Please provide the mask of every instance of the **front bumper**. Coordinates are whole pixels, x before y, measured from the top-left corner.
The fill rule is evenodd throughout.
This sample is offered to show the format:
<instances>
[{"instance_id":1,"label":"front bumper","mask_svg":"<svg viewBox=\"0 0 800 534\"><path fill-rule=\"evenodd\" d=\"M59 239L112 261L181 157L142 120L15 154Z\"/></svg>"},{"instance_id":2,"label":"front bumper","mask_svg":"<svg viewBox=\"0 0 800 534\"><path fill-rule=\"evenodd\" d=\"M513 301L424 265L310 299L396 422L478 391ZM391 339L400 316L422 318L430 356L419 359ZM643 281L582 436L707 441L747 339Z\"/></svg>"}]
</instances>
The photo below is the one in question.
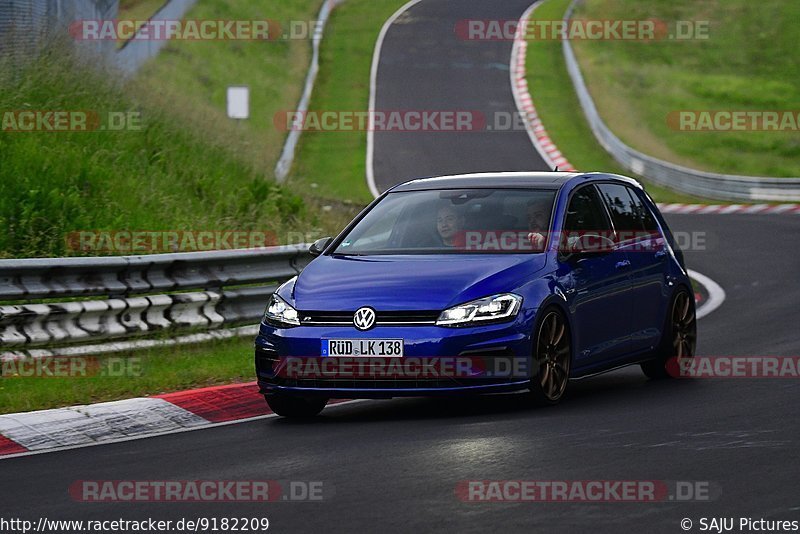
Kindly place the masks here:
<instances>
[{"instance_id":1,"label":"front bumper","mask_svg":"<svg viewBox=\"0 0 800 534\"><path fill-rule=\"evenodd\" d=\"M520 315L514 321L473 327L451 328L431 325L415 326L378 326L364 333L349 326L302 326L291 328L277 328L263 323L255 342L255 364L261 393L268 395L279 393L326 396L332 398L387 398L405 396L461 395L508 392L527 389L530 380L531 318ZM361 366L358 373L287 373L287 360L310 364L308 368L319 369L318 363L331 364L333 368L342 369L336 358L321 358L321 340L326 339L404 339L404 358L350 358L349 363ZM418 361L446 363L439 366L428 366L435 371L421 374L385 372L387 368L398 369Z\"/></svg>"}]
</instances>

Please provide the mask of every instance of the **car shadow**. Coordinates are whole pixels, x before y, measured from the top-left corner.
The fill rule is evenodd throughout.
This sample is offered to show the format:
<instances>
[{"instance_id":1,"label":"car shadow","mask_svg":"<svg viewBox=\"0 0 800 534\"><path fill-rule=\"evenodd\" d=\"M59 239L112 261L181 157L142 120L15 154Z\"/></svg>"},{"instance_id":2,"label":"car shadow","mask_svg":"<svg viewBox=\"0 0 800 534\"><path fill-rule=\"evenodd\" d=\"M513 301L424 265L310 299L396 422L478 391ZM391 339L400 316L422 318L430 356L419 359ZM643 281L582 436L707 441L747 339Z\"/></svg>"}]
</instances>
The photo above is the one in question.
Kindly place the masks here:
<instances>
[{"instance_id":1,"label":"car shadow","mask_svg":"<svg viewBox=\"0 0 800 534\"><path fill-rule=\"evenodd\" d=\"M560 417L573 413L585 414L590 409L616 409L621 405L650 403L654 402L685 403L687 395L698 389L700 381L692 380L647 380L637 368L621 370L589 378L571 381L566 397L556 407L543 407L532 405L523 393L450 397L404 398L369 400L339 405L330 405L316 418L302 419L272 418L269 423L276 425L316 425L419 420L474 419L491 416L493 420L519 418L520 414L539 418Z\"/></svg>"}]
</instances>

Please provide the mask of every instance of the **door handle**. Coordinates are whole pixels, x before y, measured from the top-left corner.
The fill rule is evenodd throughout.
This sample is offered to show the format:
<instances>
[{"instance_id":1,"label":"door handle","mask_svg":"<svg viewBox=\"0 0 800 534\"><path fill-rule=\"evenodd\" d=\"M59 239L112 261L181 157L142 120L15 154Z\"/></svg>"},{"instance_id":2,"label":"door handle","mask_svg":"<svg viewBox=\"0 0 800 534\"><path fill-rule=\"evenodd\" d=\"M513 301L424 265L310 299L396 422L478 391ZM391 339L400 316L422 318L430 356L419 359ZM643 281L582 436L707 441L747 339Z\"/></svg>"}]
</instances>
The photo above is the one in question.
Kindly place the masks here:
<instances>
[{"instance_id":1,"label":"door handle","mask_svg":"<svg viewBox=\"0 0 800 534\"><path fill-rule=\"evenodd\" d=\"M617 262L615 266L618 269L624 269L630 266L631 264L632 263L628 260L622 260L624 261Z\"/></svg>"},{"instance_id":2,"label":"door handle","mask_svg":"<svg viewBox=\"0 0 800 534\"><path fill-rule=\"evenodd\" d=\"M655 258L660 259L666 257L667 253L666 249L661 249L655 253Z\"/></svg>"}]
</instances>

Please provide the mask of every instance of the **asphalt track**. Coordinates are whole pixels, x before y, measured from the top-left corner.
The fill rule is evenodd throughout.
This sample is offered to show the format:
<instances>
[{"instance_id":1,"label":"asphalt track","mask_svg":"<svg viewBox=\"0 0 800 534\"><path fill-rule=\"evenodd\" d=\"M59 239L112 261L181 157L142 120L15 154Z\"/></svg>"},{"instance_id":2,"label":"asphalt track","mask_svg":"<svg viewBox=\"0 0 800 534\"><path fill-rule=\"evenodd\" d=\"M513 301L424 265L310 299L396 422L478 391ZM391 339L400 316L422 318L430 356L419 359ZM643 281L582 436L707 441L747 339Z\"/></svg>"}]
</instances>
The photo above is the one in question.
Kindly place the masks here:
<instances>
[{"instance_id":1,"label":"asphalt track","mask_svg":"<svg viewBox=\"0 0 800 534\"><path fill-rule=\"evenodd\" d=\"M520 532L682 532L679 522L688 517L697 525L700 517L743 517L800 520L797 483L800 454L800 426L797 415L800 390L798 379L756 379L647 381L636 367L573 383L568 397L558 408L526 409L515 395L453 400L408 399L362 402L327 408L316 422L298 422L275 418L147 439L0 461L0 500L3 517L66 519L178 519L182 517L269 517L273 532L413 532L434 530ZM674 231L702 233L707 243L685 253L689 266L717 281L728 294L723 306L698 322L700 355L800 355L797 319L800 217L772 215L672 215L667 217ZM716 497L710 502L605 503L463 503L454 494L458 481L477 479L709 481ZM300 480L324 482L323 502L231 503L75 503L66 490L76 480L131 480ZM451 154L443 152L442 168L433 166L434 149L423 135L427 173L482 169L455 166ZM476 2L460 2L464 13L447 12L454 18L476 17L467 8ZM535 158L528 140L522 136L520 158ZM458 146L467 162L482 147ZM455 135L442 143L465 143L471 136ZM393 165L420 164L401 154ZM493 160L493 170L521 168ZM525 2L506 2L521 13ZM486 9L501 19L515 14L499 13Z\"/></svg>"},{"instance_id":2,"label":"asphalt track","mask_svg":"<svg viewBox=\"0 0 800 534\"><path fill-rule=\"evenodd\" d=\"M376 187L381 192L395 184L416 177L467 172L551 170L533 147L525 130L499 131L505 119L517 111L510 83L509 61L512 41L469 41L458 37L455 29L458 23L467 19L485 19L518 20L532 0L504 0L495 2L470 0L431 1L425 0L411 7L398 18L387 33L383 42L375 87L375 110L441 110L474 112L473 116L485 118L490 129L464 132L430 131L419 132L375 131L374 136L374 170Z\"/></svg>"}]
</instances>

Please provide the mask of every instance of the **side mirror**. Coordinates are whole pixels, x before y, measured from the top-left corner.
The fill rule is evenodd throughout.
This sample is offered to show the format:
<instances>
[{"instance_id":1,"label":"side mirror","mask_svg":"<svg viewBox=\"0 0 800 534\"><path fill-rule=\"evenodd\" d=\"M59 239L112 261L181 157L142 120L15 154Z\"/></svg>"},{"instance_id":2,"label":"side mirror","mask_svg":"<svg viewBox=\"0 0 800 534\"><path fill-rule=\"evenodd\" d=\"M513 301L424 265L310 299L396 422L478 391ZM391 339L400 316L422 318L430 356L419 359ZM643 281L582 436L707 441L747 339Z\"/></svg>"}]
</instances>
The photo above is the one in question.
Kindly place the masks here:
<instances>
[{"instance_id":1,"label":"side mirror","mask_svg":"<svg viewBox=\"0 0 800 534\"><path fill-rule=\"evenodd\" d=\"M310 245L309 250L310 254L315 257L321 255L324 251L330 244L334 239L331 237L325 237L315 241L315 242Z\"/></svg>"}]
</instances>

